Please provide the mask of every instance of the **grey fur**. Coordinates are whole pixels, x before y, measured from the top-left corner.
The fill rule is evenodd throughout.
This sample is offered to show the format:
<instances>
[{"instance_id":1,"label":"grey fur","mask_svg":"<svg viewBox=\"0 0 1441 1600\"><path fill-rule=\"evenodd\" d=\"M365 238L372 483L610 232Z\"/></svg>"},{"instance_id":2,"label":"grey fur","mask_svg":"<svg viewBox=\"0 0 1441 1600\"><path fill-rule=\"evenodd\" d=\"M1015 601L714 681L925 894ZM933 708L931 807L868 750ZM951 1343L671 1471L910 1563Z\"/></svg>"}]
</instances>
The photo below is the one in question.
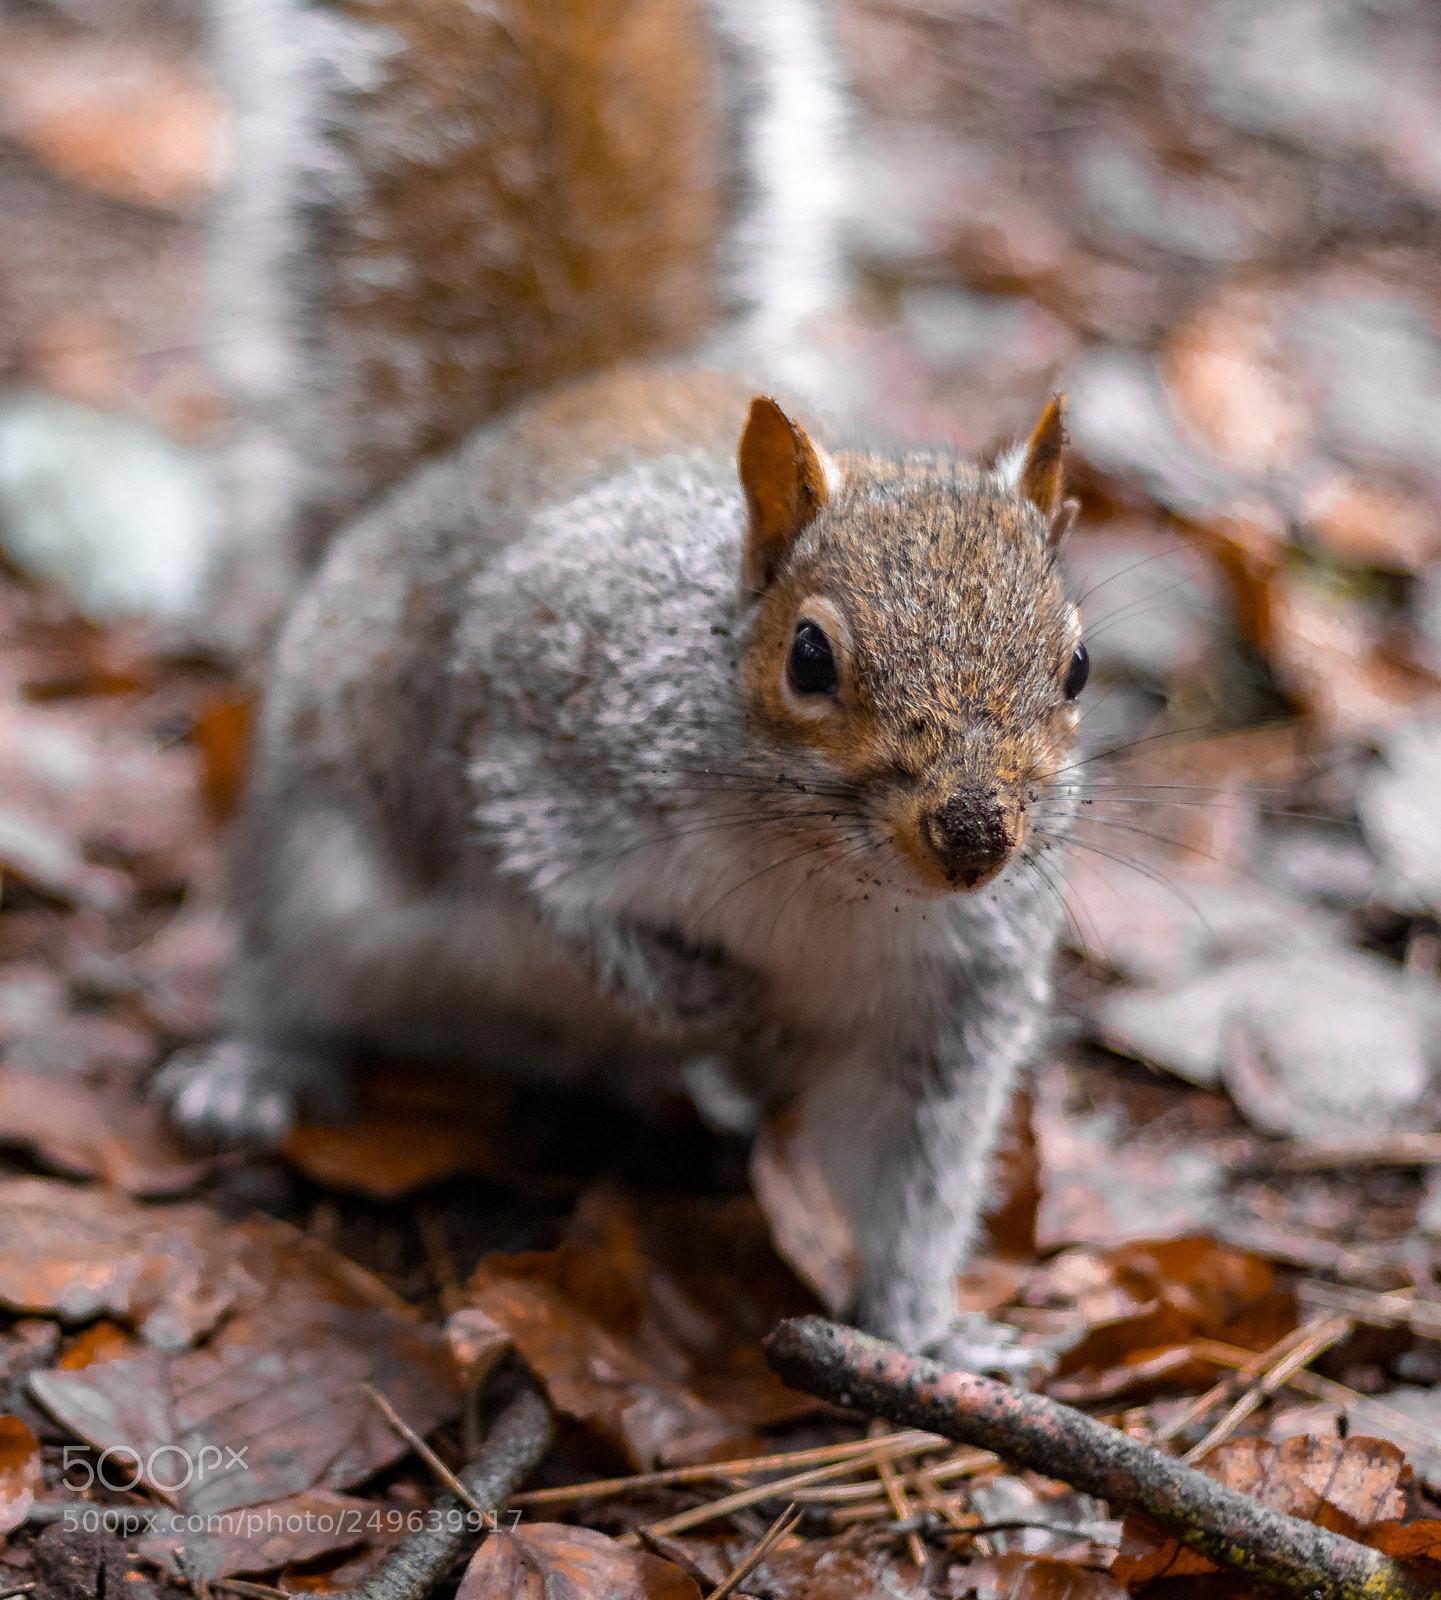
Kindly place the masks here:
<instances>
[{"instance_id":1,"label":"grey fur","mask_svg":"<svg viewBox=\"0 0 1441 1600\"><path fill-rule=\"evenodd\" d=\"M757 1099L798 1098L814 1134L823 1170L860 1243L868 1275L856 1311L866 1325L918 1347L950 1323L953 1273L972 1241L996 1131L1018 1068L1038 1047L1059 906L1040 865L1020 860L974 895L922 896L877 817L881 781L832 806L837 771L822 754L777 746L744 710L738 672L756 644L757 605L738 591L745 514L731 448L620 452L539 483L510 469L537 413L522 411L407 483L340 540L301 598L281 639L234 876L244 947L226 1001L230 1036L211 1058L178 1062L161 1082L181 1123L201 1135L275 1136L299 1101L334 1092L316 1066L363 1044L461 1053L503 1071L642 1095L698 1057L723 1054ZM1073 615L1048 573L1043 524L1005 485L928 455L901 477L859 487L797 544L789 570L820 570L837 605L876 527L892 542L871 648L879 716L904 750L919 711L932 719L922 777L985 761L967 710L946 711L932 686L970 659L1023 722L1052 704ZM1029 594L1002 576L976 593L930 561L922 519L938 499L963 537L979 540L971 577L1009 541ZM1033 794L1054 822L1072 803L1065 761ZM1035 651L1018 646L1014 609L1040 617Z\"/></svg>"}]
</instances>

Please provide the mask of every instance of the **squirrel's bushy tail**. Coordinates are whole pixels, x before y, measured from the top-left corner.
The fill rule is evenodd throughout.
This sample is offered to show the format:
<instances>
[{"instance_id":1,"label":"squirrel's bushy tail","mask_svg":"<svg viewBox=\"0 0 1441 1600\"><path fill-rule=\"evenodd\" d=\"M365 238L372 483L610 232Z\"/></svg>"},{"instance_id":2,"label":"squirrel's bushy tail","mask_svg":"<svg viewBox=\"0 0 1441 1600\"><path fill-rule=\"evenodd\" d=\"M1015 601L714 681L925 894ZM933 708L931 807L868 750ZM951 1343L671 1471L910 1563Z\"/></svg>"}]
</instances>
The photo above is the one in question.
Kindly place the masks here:
<instances>
[{"instance_id":1,"label":"squirrel's bushy tail","mask_svg":"<svg viewBox=\"0 0 1441 1600\"><path fill-rule=\"evenodd\" d=\"M846 107L823 15L809 0L210 0L215 63L233 109L233 177L216 207L210 239L211 347L216 373L237 408L236 428L217 460L225 533L214 571L219 636L241 645L262 634L335 529L424 457L449 447L505 404L572 375L622 360L693 351L803 392L820 386L803 327L841 297Z\"/></svg>"}]
</instances>

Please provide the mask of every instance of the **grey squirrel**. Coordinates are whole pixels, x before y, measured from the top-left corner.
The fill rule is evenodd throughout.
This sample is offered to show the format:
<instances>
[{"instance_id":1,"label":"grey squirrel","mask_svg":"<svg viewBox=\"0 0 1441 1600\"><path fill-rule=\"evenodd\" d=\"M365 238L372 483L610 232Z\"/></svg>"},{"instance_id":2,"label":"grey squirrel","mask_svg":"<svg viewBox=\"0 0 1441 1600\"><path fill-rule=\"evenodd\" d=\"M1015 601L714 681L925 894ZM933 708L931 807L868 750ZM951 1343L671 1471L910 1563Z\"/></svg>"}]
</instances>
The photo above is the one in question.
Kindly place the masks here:
<instances>
[{"instance_id":1,"label":"grey squirrel","mask_svg":"<svg viewBox=\"0 0 1441 1600\"><path fill-rule=\"evenodd\" d=\"M755 1100L796 1104L865 1263L855 1318L915 1348L941 1337L954 1317L953 1283L985 1197L990 1150L1016 1074L1041 1037L1060 905L1052 863L1074 802L1076 702L1088 669L1076 610L1064 596L1055 551L1075 511L1062 492L1064 401L1052 400L1029 440L983 471L940 451L825 450L790 406L745 380L698 364L622 364L521 405L399 483L334 540L280 634L237 840L232 901L242 935L217 1043L171 1062L158 1082L178 1124L200 1138L281 1139L297 1110L341 1107L349 1061L368 1047L460 1054L513 1075L637 1093L718 1055Z\"/></svg>"}]
</instances>

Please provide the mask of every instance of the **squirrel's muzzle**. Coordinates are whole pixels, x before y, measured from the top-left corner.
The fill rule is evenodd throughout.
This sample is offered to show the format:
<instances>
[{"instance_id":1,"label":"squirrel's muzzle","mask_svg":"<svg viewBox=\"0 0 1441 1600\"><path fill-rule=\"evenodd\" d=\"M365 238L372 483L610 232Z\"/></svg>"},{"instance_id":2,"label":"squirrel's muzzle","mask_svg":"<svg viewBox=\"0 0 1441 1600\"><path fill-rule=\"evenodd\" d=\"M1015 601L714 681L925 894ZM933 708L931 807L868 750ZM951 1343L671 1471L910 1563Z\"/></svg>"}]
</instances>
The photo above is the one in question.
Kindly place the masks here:
<instances>
[{"instance_id":1,"label":"squirrel's muzzle","mask_svg":"<svg viewBox=\"0 0 1441 1600\"><path fill-rule=\"evenodd\" d=\"M922 818L919 830L931 855L944 877L958 889L974 889L986 882L1005 866L1019 842L1021 818L1010 813L995 790L967 787L954 793L943 806Z\"/></svg>"}]
</instances>

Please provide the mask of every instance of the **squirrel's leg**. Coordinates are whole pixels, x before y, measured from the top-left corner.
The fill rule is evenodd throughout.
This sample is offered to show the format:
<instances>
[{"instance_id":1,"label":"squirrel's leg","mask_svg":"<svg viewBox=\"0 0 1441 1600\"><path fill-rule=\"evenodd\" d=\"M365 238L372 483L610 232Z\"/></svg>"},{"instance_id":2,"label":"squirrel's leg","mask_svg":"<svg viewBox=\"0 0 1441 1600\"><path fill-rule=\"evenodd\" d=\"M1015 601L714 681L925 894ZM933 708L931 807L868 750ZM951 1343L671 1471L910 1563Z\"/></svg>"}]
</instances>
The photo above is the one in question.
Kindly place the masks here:
<instances>
[{"instance_id":1,"label":"squirrel's leg","mask_svg":"<svg viewBox=\"0 0 1441 1600\"><path fill-rule=\"evenodd\" d=\"M910 1030L899 1040L856 1040L828 1070L810 1078L803 1108L826 1178L853 1227L865 1266L865 1279L854 1311L860 1325L916 1350L946 1336L956 1318L955 1277L971 1246L989 1189L991 1156L1019 1068L1034 1050L1040 1009L1032 983L1003 980L938 1022L928 1035Z\"/></svg>"}]
</instances>

